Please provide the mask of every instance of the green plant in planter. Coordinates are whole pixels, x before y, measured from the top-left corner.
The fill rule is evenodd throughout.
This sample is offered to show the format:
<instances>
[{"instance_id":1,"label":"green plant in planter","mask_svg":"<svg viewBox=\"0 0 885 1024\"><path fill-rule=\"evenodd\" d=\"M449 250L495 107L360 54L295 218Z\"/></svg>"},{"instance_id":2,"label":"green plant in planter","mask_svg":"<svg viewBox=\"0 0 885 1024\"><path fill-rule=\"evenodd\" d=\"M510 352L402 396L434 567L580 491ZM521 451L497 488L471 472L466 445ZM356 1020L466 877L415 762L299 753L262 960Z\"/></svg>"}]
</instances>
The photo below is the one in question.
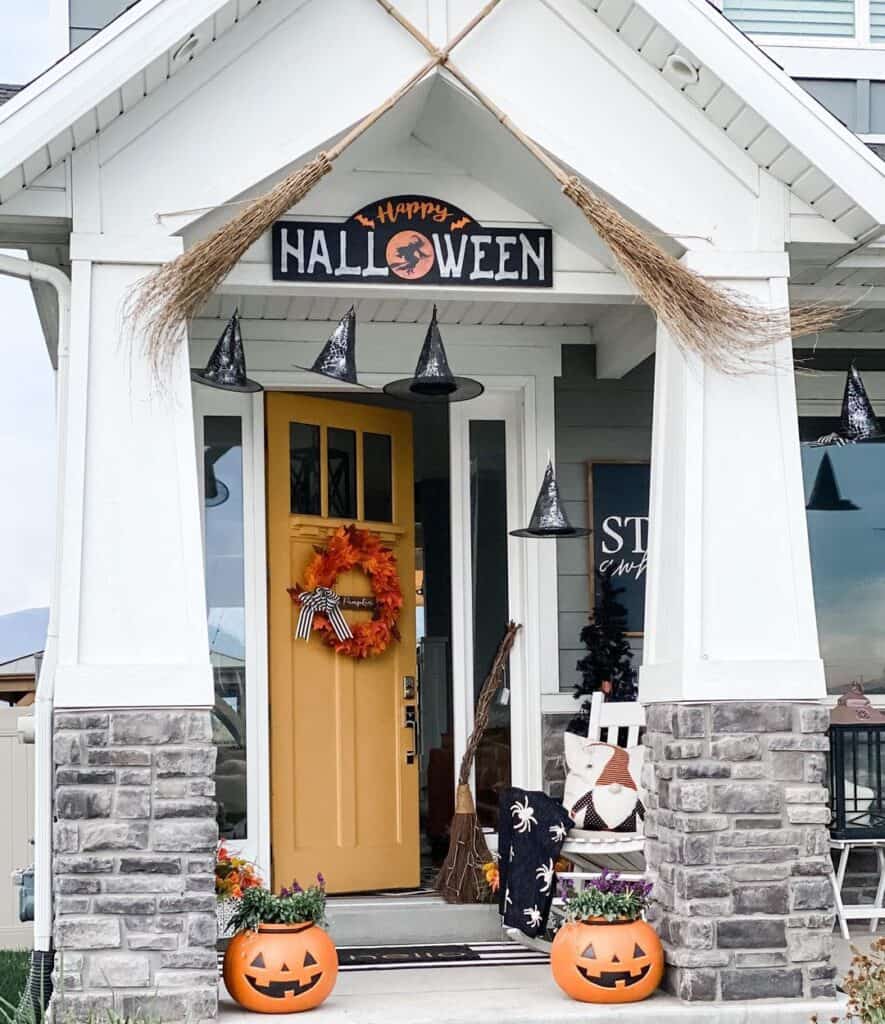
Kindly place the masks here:
<instances>
[{"instance_id":1,"label":"green plant in planter","mask_svg":"<svg viewBox=\"0 0 885 1024\"><path fill-rule=\"evenodd\" d=\"M230 925L232 932L257 931L260 924L291 924L310 923L321 926L325 924L326 899L325 884L322 875L318 875L316 884L304 889L294 881L291 888L282 888L278 894L264 887L255 887L244 890L231 917Z\"/></svg>"},{"instance_id":2,"label":"green plant in planter","mask_svg":"<svg viewBox=\"0 0 885 1024\"><path fill-rule=\"evenodd\" d=\"M595 918L600 918L610 922L619 921L632 921L640 919L651 903L652 884L621 879L617 873L604 870L598 878L589 880L581 890L567 890L565 894L565 919L570 922L583 921Z\"/></svg>"},{"instance_id":3,"label":"green plant in planter","mask_svg":"<svg viewBox=\"0 0 885 1024\"><path fill-rule=\"evenodd\" d=\"M848 1019L860 1021L864 1024L885 1024L885 938L877 938L871 945L869 952L865 953L852 946L853 957L851 967L843 982L843 989L849 998Z\"/></svg>"}]
</instances>

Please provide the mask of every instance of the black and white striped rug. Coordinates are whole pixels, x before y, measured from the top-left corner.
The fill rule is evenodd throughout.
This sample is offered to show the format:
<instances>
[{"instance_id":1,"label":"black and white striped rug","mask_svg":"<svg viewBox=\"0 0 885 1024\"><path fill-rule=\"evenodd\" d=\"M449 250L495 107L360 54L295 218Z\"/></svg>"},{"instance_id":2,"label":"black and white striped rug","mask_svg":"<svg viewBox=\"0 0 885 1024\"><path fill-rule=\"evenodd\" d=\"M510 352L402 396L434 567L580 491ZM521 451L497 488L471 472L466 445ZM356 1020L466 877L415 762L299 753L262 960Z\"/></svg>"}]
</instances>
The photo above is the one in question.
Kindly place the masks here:
<instances>
[{"instance_id":1,"label":"black and white striped rug","mask_svg":"<svg viewBox=\"0 0 885 1024\"><path fill-rule=\"evenodd\" d=\"M448 967L518 966L549 963L549 955L511 942L481 942L465 944L452 943L411 946L338 947L339 969L343 972ZM220 971L223 963L223 953L219 953L218 962Z\"/></svg>"},{"instance_id":2,"label":"black and white striped rug","mask_svg":"<svg viewBox=\"0 0 885 1024\"><path fill-rule=\"evenodd\" d=\"M416 946L345 947L338 949L340 971L353 971L405 969L439 967L470 967L544 964L549 962L549 957L544 953L524 947L512 942L482 942L465 944L432 944Z\"/></svg>"}]
</instances>

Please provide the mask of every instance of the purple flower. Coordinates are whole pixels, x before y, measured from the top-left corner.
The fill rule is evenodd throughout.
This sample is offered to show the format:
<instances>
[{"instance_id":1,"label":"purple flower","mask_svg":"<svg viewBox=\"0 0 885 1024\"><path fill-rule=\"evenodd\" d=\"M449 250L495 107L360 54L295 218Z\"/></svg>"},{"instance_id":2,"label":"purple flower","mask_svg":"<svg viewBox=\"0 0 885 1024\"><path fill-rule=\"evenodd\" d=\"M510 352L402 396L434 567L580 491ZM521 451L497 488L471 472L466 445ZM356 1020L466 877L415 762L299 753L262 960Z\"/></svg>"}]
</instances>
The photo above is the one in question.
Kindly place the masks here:
<instances>
[{"instance_id":1,"label":"purple flower","mask_svg":"<svg viewBox=\"0 0 885 1024\"><path fill-rule=\"evenodd\" d=\"M325 889L326 881L322 872L318 872L316 877L318 884L321 889Z\"/></svg>"}]
</instances>

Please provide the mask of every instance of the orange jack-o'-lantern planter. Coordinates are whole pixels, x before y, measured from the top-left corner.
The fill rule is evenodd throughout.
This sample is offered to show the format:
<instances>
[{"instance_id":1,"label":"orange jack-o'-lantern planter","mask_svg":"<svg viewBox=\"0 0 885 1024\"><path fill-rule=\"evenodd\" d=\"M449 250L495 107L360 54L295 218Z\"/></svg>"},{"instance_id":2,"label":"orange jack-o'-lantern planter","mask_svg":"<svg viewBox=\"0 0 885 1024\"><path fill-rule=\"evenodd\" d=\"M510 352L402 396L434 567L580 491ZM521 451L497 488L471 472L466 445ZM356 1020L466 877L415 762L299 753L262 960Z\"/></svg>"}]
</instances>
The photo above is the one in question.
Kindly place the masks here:
<instances>
[{"instance_id":1,"label":"orange jack-o'-lantern planter","mask_svg":"<svg viewBox=\"0 0 885 1024\"><path fill-rule=\"evenodd\" d=\"M338 971L338 958L335 946L325 931L311 922L296 924L261 924L257 932L249 931L241 932L232 939L225 954L223 974L225 985L232 998L247 1010L264 1013L293 1013L313 1009L327 998L336 983Z\"/></svg>"},{"instance_id":2,"label":"orange jack-o'-lantern planter","mask_svg":"<svg viewBox=\"0 0 885 1024\"><path fill-rule=\"evenodd\" d=\"M551 966L554 979L568 995L579 1001L599 1003L624 1003L644 1000L656 990L662 978L664 966L663 950L659 938L651 926L642 920L610 922L595 920L566 923L556 935L551 952Z\"/></svg>"}]
</instances>

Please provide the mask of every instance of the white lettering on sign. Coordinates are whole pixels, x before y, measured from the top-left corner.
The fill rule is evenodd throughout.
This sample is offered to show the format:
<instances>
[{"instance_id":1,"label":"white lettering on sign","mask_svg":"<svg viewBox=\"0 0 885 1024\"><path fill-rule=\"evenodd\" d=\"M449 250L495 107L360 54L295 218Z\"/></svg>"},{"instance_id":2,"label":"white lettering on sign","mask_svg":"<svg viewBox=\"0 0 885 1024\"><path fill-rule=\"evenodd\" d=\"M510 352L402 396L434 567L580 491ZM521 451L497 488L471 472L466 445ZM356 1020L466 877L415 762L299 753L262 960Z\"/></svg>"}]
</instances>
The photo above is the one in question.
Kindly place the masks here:
<instances>
[{"instance_id":1,"label":"white lettering on sign","mask_svg":"<svg viewBox=\"0 0 885 1024\"><path fill-rule=\"evenodd\" d=\"M455 256L452 235L445 235L441 238L435 232L432 237L439 273L442 278L460 278L462 274L467 242L467 236L462 235L459 239L460 243L459 254ZM443 253L443 242L447 252Z\"/></svg>"},{"instance_id":2,"label":"white lettering on sign","mask_svg":"<svg viewBox=\"0 0 885 1024\"><path fill-rule=\"evenodd\" d=\"M496 241L499 251L499 268L495 275L495 280L515 279L519 279L519 273L516 269L508 270L506 268L507 263L511 255L509 248L517 243L517 237L514 235L503 235L497 237Z\"/></svg>"},{"instance_id":3,"label":"white lettering on sign","mask_svg":"<svg viewBox=\"0 0 885 1024\"><path fill-rule=\"evenodd\" d=\"M281 233L281 272L284 274L288 272L288 261L290 256L297 260L298 268L298 273L303 273L304 267L304 231L301 227L296 231L297 243L294 247L289 240L289 230L284 227Z\"/></svg>"},{"instance_id":4,"label":"white lettering on sign","mask_svg":"<svg viewBox=\"0 0 885 1024\"><path fill-rule=\"evenodd\" d=\"M522 249L522 275L523 279L529 279L528 263L530 259L535 265L539 276L543 277L545 260L545 237L538 237L538 248L537 253L532 247L530 240L524 233L520 232L519 238Z\"/></svg>"},{"instance_id":5,"label":"white lettering on sign","mask_svg":"<svg viewBox=\"0 0 885 1024\"><path fill-rule=\"evenodd\" d=\"M610 576L633 576L638 580L644 575L647 565L648 516L627 516L609 515L602 522L602 531L605 536L601 544L602 553L608 555L621 555L620 558L603 559L599 566L600 572ZM626 556L629 550L630 557Z\"/></svg>"},{"instance_id":6,"label":"white lettering on sign","mask_svg":"<svg viewBox=\"0 0 885 1024\"><path fill-rule=\"evenodd\" d=\"M494 272L491 268L483 269L481 264L487 255L484 247L492 243L492 239L490 235L471 235L470 240L474 250L474 267L469 276L470 280L483 279L492 279L494 276Z\"/></svg>"},{"instance_id":7,"label":"white lettering on sign","mask_svg":"<svg viewBox=\"0 0 885 1024\"><path fill-rule=\"evenodd\" d=\"M321 263L328 274L332 275L332 268L324 230L319 230L314 232L310 255L307 267L307 274L314 274L317 263Z\"/></svg>"},{"instance_id":8,"label":"white lettering on sign","mask_svg":"<svg viewBox=\"0 0 885 1024\"><path fill-rule=\"evenodd\" d=\"M334 271L334 276L353 275L360 275L362 271L361 266L351 266L347 265L347 232L344 230L340 230L340 257L339 262Z\"/></svg>"},{"instance_id":9,"label":"white lettering on sign","mask_svg":"<svg viewBox=\"0 0 885 1024\"><path fill-rule=\"evenodd\" d=\"M375 259L375 231L368 231L367 235L368 243L367 265L362 269L362 277L388 277L390 272L387 266L378 266Z\"/></svg>"}]
</instances>

